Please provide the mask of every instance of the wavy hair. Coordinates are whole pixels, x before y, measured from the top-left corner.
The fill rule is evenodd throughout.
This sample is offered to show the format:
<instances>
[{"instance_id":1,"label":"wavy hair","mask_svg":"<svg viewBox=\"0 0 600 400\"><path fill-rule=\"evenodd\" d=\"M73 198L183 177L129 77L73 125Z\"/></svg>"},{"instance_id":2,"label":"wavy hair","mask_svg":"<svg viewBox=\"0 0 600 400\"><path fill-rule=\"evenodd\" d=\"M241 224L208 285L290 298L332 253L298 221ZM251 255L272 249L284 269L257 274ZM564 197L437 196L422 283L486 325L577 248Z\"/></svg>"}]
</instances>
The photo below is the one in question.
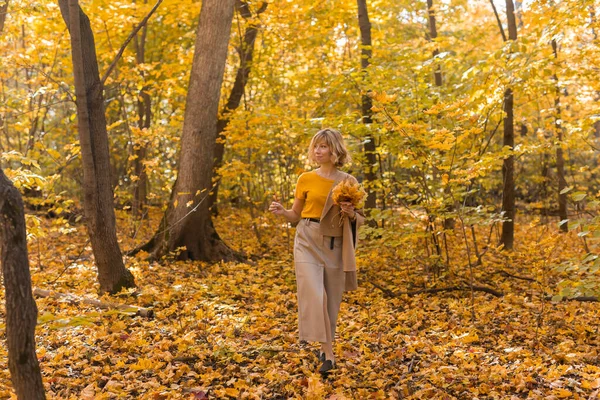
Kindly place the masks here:
<instances>
[{"instance_id":1,"label":"wavy hair","mask_svg":"<svg viewBox=\"0 0 600 400\"><path fill-rule=\"evenodd\" d=\"M314 150L316 145L323 142L327 144L333 156L333 164L337 167L341 167L352 160L350 155L345 145L343 137L339 131L331 128L325 128L316 133L311 140L308 150L308 159L315 163L314 154Z\"/></svg>"}]
</instances>

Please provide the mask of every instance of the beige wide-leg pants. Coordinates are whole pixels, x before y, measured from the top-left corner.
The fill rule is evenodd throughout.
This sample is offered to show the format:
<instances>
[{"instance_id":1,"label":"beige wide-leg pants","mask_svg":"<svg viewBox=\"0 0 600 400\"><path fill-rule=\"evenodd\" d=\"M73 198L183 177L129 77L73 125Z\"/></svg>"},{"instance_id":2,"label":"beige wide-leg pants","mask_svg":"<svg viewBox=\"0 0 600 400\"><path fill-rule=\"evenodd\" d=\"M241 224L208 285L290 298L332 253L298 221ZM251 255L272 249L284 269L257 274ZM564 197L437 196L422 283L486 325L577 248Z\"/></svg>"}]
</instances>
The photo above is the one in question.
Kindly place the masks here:
<instances>
[{"instance_id":1,"label":"beige wide-leg pants","mask_svg":"<svg viewBox=\"0 0 600 400\"><path fill-rule=\"evenodd\" d=\"M297 284L297 294L299 317L299 340L325 342L332 342L335 337L336 324L345 284L345 276L342 265L342 237L333 237L333 249L331 248L332 238L320 234L318 222L302 219L297 226L294 249L295 269Z\"/></svg>"}]
</instances>

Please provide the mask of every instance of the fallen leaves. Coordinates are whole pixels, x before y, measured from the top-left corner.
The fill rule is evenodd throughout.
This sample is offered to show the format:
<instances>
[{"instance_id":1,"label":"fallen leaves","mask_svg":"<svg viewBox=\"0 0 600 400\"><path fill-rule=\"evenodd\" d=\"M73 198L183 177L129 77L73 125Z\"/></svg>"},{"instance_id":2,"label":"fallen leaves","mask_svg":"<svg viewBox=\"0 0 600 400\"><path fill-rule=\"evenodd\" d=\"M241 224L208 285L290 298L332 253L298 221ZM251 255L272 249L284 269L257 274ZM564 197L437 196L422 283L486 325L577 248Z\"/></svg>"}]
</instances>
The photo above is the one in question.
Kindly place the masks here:
<instances>
[{"instance_id":1,"label":"fallen leaves","mask_svg":"<svg viewBox=\"0 0 600 400\"><path fill-rule=\"evenodd\" d=\"M531 283L493 275L506 295L501 298L477 293L475 304L476 321L471 320L469 293L456 292L389 298L369 284L367 276L376 275L380 280L404 289L425 274L396 258L384 247L364 241L358 257L363 266L359 290L344 296L335 344L338 367L326 380L316 373L319 363L313 352L315 345L297 342L295 282L291 255L274 230L269 236L271 253L252 264L172 262L161 265L144 261L142 257L126 261L135 268L138 291L108 300L154 309L154 320L115 310L99 310L90 305L75 304L54 298L39 298L38 353L48 398L112 399L116 398L183 399L257 399L280 398L335 399L456 398L590 398L600 390L599 307L593 303L544 303ZM77 273L64 274L53 285L48 284L65 268L62 262L41 271L33 268L33 283L56 291L91 297L95 291L95 271L90 259L76 260ZM41 255L48 260L65 239L49 234ZM10 397L12 392L7 369L0 372L0 397ZM485 272L494 268L495 255L491 253L476 279L483 279ZM84 229L72 231L70 243L86 243ZM527 266L529 255L513 260ZM250 247L252 234L246 234L246 243ZM223 235L239 235L222 228ZM535 268L527 272L535 276ZM4 347L0 355L6 359Z\"/></svg>"}]
</instances>

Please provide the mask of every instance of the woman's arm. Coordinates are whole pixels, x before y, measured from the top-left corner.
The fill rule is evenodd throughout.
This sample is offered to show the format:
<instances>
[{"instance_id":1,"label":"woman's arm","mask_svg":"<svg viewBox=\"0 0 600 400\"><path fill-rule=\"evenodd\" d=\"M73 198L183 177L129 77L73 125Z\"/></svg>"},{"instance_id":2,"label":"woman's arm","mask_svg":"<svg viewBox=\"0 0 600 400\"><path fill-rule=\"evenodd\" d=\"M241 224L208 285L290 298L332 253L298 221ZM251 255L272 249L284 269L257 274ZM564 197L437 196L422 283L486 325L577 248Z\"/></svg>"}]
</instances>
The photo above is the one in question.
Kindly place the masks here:
<instances>
[{"instance_id":1,"label":"woman's arm","mask_svg":"<svg viewBox=\"0 0 600 400\"><path fill-rule=\"evenodd\" d=\"M269 211L276 215L283 215L288 222L295 222L301 219L301 213L304 206L305 200L296 198L295 199L291 209L287 210L280 203L273 201L269 207Z\"/></svg>"}]
</instances>

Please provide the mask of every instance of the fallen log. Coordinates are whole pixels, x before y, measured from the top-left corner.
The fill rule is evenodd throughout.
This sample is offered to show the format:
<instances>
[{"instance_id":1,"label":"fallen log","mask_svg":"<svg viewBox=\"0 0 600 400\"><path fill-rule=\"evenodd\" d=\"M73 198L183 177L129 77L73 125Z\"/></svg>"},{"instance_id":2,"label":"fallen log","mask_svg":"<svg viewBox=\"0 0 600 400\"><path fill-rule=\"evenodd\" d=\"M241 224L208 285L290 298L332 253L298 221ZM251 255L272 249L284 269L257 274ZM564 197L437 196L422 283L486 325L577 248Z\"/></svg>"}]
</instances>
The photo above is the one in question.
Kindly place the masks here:
<instances>
[{"instance_id":1,"label":"fallen log","mask_svg":"<svg viewBox=\"0 0 600 400\"><path fill-rule=\"evenodd\" d=\"M570 298L563 295L560 301L570 301L591 302L596 302L600 301L598 297L594 296L582 296L574 297ZM549 301L553 299L553 296L546 296L545 299Z\"/></svg>"},{"instance_id":2,"label":"fallen log","mask_svg":"<svg viewBox=\"0 0 600 400\"><path fill-rule=\"evenodd\" d=\"M491 294L496 297L503 297L504 295L503 293L491 288L483 286L471 286L468 285L464 286L457 286L437 288L433 288L423 289L415 291L409 292L398 292L397 295L405 295L412 296L424 293L436 293L450 291L467 291L471 290L476 291L483 292Z\"/></svg>"},{"instance_id":3,"label":"fallen log","mask_svg":"<svg viewBox=\"0 0 600 400\"><path fill-rule=\"evenodd\" d=\"M488 293L496 297L503 297L505 293L503 293L491 288L483 286L471 286L467 285L463 286L457 286L437 288L432 288L422 289L414 291L400 292L394 292L377 284L373 282L369 282L374 286L382 291L386 296L391 297L396 297L401 295L414 296L419 294L428 293L435 293L453 291L468 291L470 290Z\"/></svg>"},{"instance_id":4,"label":"fallen log","mask_svg":"<svg viewBox=\"0 0 600 400\"><path fill-rule=\"evenodd\" d=\"M496 273L509 277L517 279L529 281L537 283L540 283L535 279L530 277L522 276L515 275L507 272L508 271L502 270L497 270Z\"/></svg>"},{"instance_id":5,"label":"fallen log","mask_svg":"<svg viewBox=\"0 0 600 400\"><path fill-rule=\"evenodd\" d=\"M127 311L135 311L137 316L149 318L153 318L155 312L151 309L145 308L132 305L128 305L105 302L96 299L84 298L69 294L54 292L37 288L33 288L33 295L40 297L50 297L60 299L65 299L73 304L81 303L94 306L103 309L113 309Z\"/></svg>"}]
</instances>

